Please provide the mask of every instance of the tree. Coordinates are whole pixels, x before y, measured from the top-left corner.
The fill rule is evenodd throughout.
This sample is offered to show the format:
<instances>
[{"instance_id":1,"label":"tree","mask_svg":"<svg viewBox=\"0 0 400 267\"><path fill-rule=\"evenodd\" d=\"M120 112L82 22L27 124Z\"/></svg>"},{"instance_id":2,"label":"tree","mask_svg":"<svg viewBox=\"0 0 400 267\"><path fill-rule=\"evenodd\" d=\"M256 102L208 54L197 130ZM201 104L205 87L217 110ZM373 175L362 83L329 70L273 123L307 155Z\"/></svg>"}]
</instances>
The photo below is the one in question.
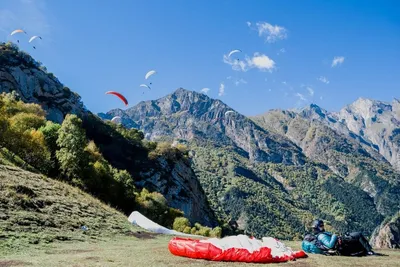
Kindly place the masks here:
<instances>
[{"instance_id":1,"label":"tree","mask_svg":"<svg viewBox=\"0 0 400 267\"><path fill-rule=\"evenodd\" d=\"M58 136L58 132L61 127L61 125L56 123L50 122L52 121L47 121L46 125L39 128L39 132L40 131L43 133L46 143L47 146L51 152L51 153L55 155L56 151L58 148L57 142Z\"/></svg>"},{"instance_id":2,"label":"tree","mask_svg":"<svg viewBox=\"0 0 400 267\"><path fill-rule=\"evenodd\" d=\"M7 137L7 135L9 131L9 123L7 119L0 115L0 148L1 148L6 146L8 142Z\"/></svg>"},{"instance_id":3,"label":"tree","mask_svg":"<svg viewBox=\"0 0 400 267\"><path fill-rule=\"evenodd\" d=\"M29 113L25 113L21 112L13 116L9 119L12 129L17 132L23 132L27 130L35 129L36 130L45 125L46 121L44 117L36 115L36 114Z\"/></svg>"},{"instance_id":4,"label":"tree","mask_svg":"<svg viewBox=\"0 0 400 267\"><path fill-rule=\"evenodd\" d=\"M87 155L84 150L86 146L86 138L84 129L81 127L82 121L75 115L68 114L65 118L59 131L59 135L57 140L57 144L60 149L56 152L56 156L60 164L60 169L66 174L69 179L79 178L84 168L88 163Z\"/></svg>"},{"instance_id":5,"label":"tree","mask_svg":"<svg viewBox=\"0 0 400 267\"><path fill-rule=\"evenodd\" d=\"M188 219L184 217L176 217L173 223L173 229L180 232L184 232L184 230L188 227L190 233L191 225Z\"/></svg>"},{"instance_id":6,"label":"tree","mask_svg":"<svg viewBox=\"0 0 400 267\"><path fill-rule=\"evenodd\" d=\"M43 133L37 130L33 129L31 131L27 131L22 135L21 150L19 150L19 156L26 162L42 172L47 173L51 165L51 160L50 162L51 155L46 145L45 140Z\"/></svg>"}]
</instances>

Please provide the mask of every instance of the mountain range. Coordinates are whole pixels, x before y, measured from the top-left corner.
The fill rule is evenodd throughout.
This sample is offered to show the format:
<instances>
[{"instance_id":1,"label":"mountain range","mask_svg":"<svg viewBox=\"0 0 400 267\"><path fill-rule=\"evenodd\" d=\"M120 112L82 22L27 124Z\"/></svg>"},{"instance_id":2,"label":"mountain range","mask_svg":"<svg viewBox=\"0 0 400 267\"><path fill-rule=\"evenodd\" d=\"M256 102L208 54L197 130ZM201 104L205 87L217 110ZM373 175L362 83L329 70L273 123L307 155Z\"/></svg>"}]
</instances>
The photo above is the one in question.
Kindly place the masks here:
<instances>
[{"instance_id":1,"label":"mountain range","mask_svg":"<svg viewBox=\"0 0 400 267\"><path fill-rule=\"evenodd\" d=\"M395 217L400 208L400 102L396 99L389 103L361 98L337 112L329 112L314 104L297 111L283 110L271 110L258 116L248 117L239 113L220 100L211 98L204 94L180 88L170 94L155 100L142 102L126 110L116 109L95 115L85 108L78 94L72 91L27 54L10 44L2 44L0 51L0 92L17 92L23 101L40 104L47 112L47 119L61 123L67 114L72 113L82 116L87 138L95 142L106 160L116 168L127 170L135 179L136 186L159 192L164 195L170 206L181 209L192 222L198 221L206 225L215 226L218 220L225 222L236 220L240 229L258 236L274 236L281 239L301 239L313 219L318 217L324 219L329 230L340 232L358 230L370 235L374 230L381 235L382 229L395 229L380 224L396 221ZM188 160L160 158L150 161L142 148L133 146L111 132L105 122L115 116L121 116L124 127L140 129L148 141L168 141L174 146L183 145L188 148Z\"/></svg>"},{"instance_id":2,"label":"mountain range","mask_svg":"<svg viewBox=\"0 0 400 267\"><path fill-rule=\"evenodd\" d=\"M281 232L283 237L292 236L303 229L306 222L316 216L326 219L336 230L357 229L370 233L385 217L395 214L400 208L399 146L400 120L400 102L396 99L389 103L361 98L338 112L329 112L314 104L297 111L271 110L259 116L247 117L237 112L220 100L213 99L204 94L180 88L170 94L154 101L144 101L126 110L116 109L97 115L106 120L120 116L124 125L142 130L148 140L164 140L188 145L192 153L192 165L216 214L221 218L233 218L239 221L239 226L250 232L264 234ZM282 231L286 223L294 231Z\"/></svg>"}]
</instances>

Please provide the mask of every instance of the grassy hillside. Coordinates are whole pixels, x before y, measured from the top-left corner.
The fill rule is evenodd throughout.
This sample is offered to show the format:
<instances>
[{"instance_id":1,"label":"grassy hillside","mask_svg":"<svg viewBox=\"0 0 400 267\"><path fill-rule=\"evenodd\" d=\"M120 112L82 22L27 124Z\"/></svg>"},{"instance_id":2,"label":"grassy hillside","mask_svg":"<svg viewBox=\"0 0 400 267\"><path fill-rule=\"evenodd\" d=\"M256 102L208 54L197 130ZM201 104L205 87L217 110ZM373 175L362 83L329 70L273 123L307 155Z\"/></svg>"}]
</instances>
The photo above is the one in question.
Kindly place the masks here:
<instances>
[{"instance_id":1,"label":"grassy hillside","mask_svg":"<svg viewBox=\"0 0 400 267\"><path fill-rule=\"evenodd\" d=\"M134 229L127 220L126 216L82 191L65 183L53 180L38 174L31 173L15 167L0 165L0 250L16 249L20 246L24 247L28 244L47 244L57 240L83 241L96 240L116 235L125 235L131 233ZM88 227L86 232L80 228L84 225Z\"/></svg>"}]
</instances>

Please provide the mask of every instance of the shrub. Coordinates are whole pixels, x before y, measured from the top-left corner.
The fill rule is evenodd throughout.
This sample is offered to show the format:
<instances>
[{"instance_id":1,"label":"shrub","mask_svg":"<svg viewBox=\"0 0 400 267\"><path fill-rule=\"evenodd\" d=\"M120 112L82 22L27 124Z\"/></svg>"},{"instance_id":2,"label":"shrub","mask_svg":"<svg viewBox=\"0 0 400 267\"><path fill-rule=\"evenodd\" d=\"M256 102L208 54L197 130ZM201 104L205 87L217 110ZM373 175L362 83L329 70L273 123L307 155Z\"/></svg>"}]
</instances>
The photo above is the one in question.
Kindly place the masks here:
<instances>
[{"instance_id":1,"label":"shrub","mask_svg":"<svg viewBox=\"0 0 400 267\"><path fill-rule=\"evenodd\" d=\"M177 231L182 232L188 227L190 232L190 227L191 227L190 223L188 219L184 217L176 217L173 224L173 229Z\"/></svg>"},{"instance_id":2,"label":"shrub","mask_svg":"<svg viewBox=\"0 0 400 267\"><path fill-rule=\"evenodd\" d=\"M198 230L198 234L203 236L208 237L210 236L210 233L212 229L208 227L202 227Z\"/></svg>"},{"instance_id":3,"label":"shrub","mask_svg":"<svg viewBox=\"0 0 400 267\"><path fill-rule=\"evenodd\" d=\"M221 238L222 234L222 228L218 226L219 227L216 227L210 232L210 236L213 237Z\"/></svg>"},{"instance_id":4,"label":"shrub","mask_svg":"<svg viewBox=\"0 0 400 267\"><path fill-rule=\"evenodd\" d=\"M191 234L195 235L197 231L196 227L192 227L190 231L190 235Z\"/></svg>"}]
</instances>

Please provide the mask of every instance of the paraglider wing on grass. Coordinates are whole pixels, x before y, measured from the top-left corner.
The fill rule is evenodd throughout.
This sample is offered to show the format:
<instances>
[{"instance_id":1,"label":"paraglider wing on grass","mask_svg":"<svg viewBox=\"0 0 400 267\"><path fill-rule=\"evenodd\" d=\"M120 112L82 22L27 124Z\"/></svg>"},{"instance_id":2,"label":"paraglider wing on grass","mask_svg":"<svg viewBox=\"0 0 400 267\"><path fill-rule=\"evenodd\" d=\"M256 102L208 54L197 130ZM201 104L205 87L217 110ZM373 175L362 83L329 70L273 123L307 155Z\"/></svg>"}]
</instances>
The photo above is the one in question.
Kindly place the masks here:
<instances>
[{"instance_id":1,"label":"paraglider wing on grass","mask_svg":"<svg viewBox=\"0 0 400 267\"><path fill-rule=\"evenodd\" d=\"M283 262L307 257L307 254L303 251L294 251L287 247L281 242L271 237L264 237L261 241L244 235L239 235L237 236L229 236L221 239L217 238L212 238L205 240L196 240L188 238L174 238L169 242L168 247L171 253L177 256L179 256L216 261L232 261L245 262L264 263Z\"/></svg>"},{"instance_id":2,"label":"paraglider wing on grass","mask_svg":"<svg viewBox=\"0 0 400 267\"><path fill-rule=\"evenodd\" d=\"M133 211L128 218L128 221L133 224L135 224L151 232L162 234L173 235L192 237L198 237L203 238L203 236L187 234L183 233L173 230L169 229L158 224L149 219L137 211Z\"/></svg>"}]
</instances>

